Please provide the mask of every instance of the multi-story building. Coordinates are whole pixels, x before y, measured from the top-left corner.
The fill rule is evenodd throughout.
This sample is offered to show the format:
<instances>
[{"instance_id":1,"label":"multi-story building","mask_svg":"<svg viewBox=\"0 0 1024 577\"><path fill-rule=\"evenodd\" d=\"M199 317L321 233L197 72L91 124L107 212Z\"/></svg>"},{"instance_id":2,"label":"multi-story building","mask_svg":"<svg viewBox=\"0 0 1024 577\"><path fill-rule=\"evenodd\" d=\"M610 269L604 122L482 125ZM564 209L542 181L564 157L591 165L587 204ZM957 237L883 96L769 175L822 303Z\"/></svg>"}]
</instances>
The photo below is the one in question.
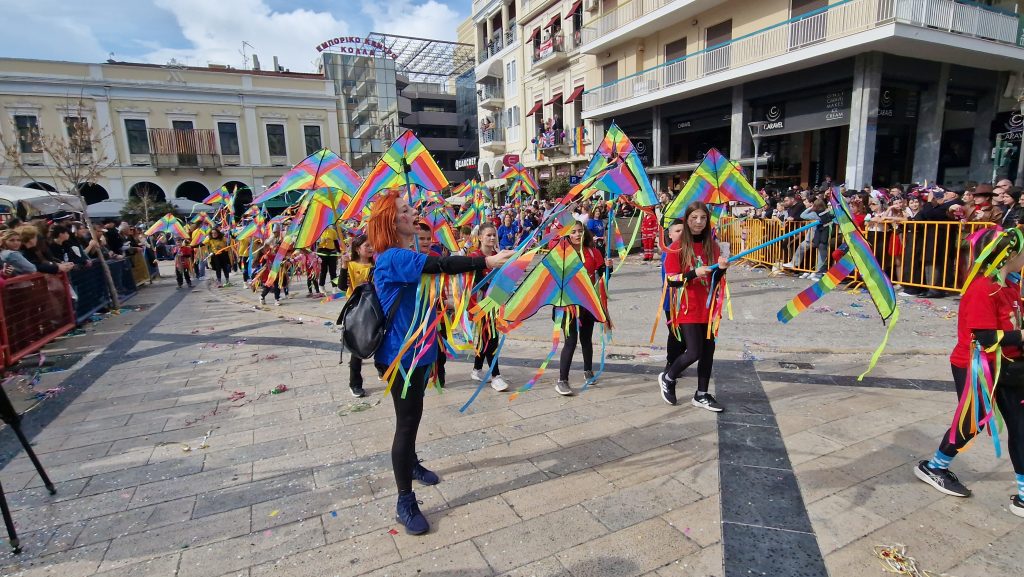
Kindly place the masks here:
<instances>
[{"instance_id":1,"label":"multi-story building","mask_svg":"<svg viewBox=\"0 0 1024 577\"><path fill-rule=\"evenodd\" d=\"M84 121L101 140L101 150L90 151L95 157L113 163L100 180L81 189L89 204L106 199L124 199L143 190L163 199L187 198L196 203L220 186L239 187L243 202L247 193L271 184L285 169L321 147L338 148L335 95L332 85L318 74L119 63L94 64L0 58L0 129L6 141L17 145L29 175L8 166L0 166L0 183L52 190L61 184L53 180L53 160L33 147L31 134L43 133L69 136L68 124Z\"/></svg>"},{"instance_id":2,"label":"multi-story building","mask_svg":"<svg viewBox=\"0 0 1024 577\"><path fill-rule=\"evenodd\" d=\"M712 145L748 166L753 163L753 140L758 142L760 182L781 185L821 183L826 177L855 186L937 181L954 186L1018 173L1019 157L994 167L991 155L995 140L1021 142L1021 96L1024 47L1014 1L894 0L585 0L584 9L598 9L582 31L580 52L596 57L596 65L586 77L582 117L606 124L615 120L635 142L649 143L648 170L661 188L677 188Z\"/></svg>"}]
</instances>

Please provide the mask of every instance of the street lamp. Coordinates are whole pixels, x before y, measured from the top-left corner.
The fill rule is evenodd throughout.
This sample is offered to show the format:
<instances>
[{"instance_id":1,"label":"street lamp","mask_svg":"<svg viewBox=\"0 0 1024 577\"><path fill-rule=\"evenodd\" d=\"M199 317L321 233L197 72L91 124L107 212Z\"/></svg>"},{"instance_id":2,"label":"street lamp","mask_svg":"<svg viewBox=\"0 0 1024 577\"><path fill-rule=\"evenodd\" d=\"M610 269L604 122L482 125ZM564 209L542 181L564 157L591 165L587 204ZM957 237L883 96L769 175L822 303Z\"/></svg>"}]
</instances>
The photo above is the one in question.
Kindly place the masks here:
<instances>
[{"instance_id":1,"label":"street lamp","mask_svg":"<svg viewBox=\"0 0 1024 577\"><path fill-rule=\"evenodd\" d=\"M763 136L762 132L769 122L764 121L756 121L748 123L748 129L751 135L754 147L753 176L753 188L757 191L757 169L759 142Z\"/></svg>"}]
</instances>

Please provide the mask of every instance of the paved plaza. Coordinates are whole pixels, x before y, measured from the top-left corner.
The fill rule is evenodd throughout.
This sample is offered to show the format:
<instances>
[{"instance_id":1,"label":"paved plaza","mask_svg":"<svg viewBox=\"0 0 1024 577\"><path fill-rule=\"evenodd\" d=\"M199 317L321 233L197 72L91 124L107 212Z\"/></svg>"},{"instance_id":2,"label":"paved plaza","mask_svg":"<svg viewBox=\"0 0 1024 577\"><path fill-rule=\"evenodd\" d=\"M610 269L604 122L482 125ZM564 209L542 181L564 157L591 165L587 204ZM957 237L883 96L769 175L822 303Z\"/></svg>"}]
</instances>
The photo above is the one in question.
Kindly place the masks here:
<instances>
[{"instance_id":1,"label":"paved plaza","mask_svg":"<svg viewBox=\"0 0 1024 577\"><path fill-rule=\"evenodd\" d=\"M299 285L281 307L254 307L256 296L240 286L217 290L209 280L181 292L165 277L129 302L137 309L109 316L48 348L50 358L85 354L69 371L46 373L37 389L64 388L29 412L24 426L59 492L50 497L10 431L0 434L0 476L26 551L13 557L3 541L0 575L112 576L357 576L484 577L861 576L884 575L872 547L903 543L922 569L964 577L1017 576L1024 562L1023 520L1007 512L1014 477L1007 458L996 459L987 438L959 457L953 468L975 493L969 500L945 497L914 478L911 466L934 452L955 405L947 358L953 342L956 302L901 299L902 315L886 354L872 376L856 381L884 330L866 294L835 291L787 326L775 321L775 312L807 282L740 267L730 272L733 320L723 322L712 388L728 410L718 416L683 403L672 408L661 401L654 378L664 363L664 328L648 343L660 289L657 268L628 263L613 277L611 294L615 336L600 383L574 398L554 393L555 361L536 388L513 401L487 388L464 414L458 411L474 389L465 360L448 362L448 389L428 392L418 447L425 465L443 477L436 487L414 486L432 528L427 536L408 537L394 519L396 495L389 462L394 411L367 367L367 399L354 399L348 391L346 366L338 366L338 334L332 324L342 303L318 304ZM544 310L505 344L502 373L515 386L527 380L550 347L551 318ZM682 400L694 384L694 368L679 381Z\"/></svg>"}]
</instances>

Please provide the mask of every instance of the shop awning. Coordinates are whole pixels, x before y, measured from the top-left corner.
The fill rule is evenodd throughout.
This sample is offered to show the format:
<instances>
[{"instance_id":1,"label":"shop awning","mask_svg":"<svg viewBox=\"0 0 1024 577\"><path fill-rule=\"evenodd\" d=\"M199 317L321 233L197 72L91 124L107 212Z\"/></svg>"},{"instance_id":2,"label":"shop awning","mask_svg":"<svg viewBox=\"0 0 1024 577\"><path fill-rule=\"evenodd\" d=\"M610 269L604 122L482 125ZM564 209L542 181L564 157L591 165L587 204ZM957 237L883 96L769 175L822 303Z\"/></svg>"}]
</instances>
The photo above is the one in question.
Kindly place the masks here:
<instances>
[{"instance_id":1,"label":"shop awning","mask_svg":"<svg viewBox=\"0 0 1024 577\"><path fill-rule=\"evenodd\" d=\"M582 2L582 0L576 0L568 12L566 16L567 19L571 18L573 14L580 10Z\"/></svg>"},{"instance_id":2,"label":"shop awning","mask_svg":"<svg viewBox=\"0 0 1024 577\"><path fill-rule=\"evenodd\" d=\"M548 28L550 28L555 23L560 21L561 17L561 15L557 13L551 18L551 20L543 27Z\"/></svg>"},{"instance_id":3,"label":"shop awning","mask_svg":"<svg viewBox=\"0 0 1024 577\"><path fill-rule=\"evenodd\" d=\"M569 96L569 97L562 102L565 104L569 104L579 99L585 88L582 85L575 88Z\"/></svg>"},{"instance_id":4,"label":"shop awning","mask_svg":"<svg viewBox=\"0 0 1024 577\"><path fill-rule=\"evenodd\" d=\"M543 104L547 105L551 105L555 103L556 102L561 102L563 94L564 93L560 92L555 94L552 98L552 99L545 103Z\"/></svg>"},{"instance_id":5,"label":"shop awning","mask_svg":"<svg viewBox=\"0 0 1024 577\"><path fill-rule=\"evenodd\" d=\"M527 42L532 42L540 33L540 28L535 28L528 39Z\"/></svg>"},{"instance_id":6,"label":"shop awning","mask_svg":"<svg viewBox=\"0 0 1024 577\"><path fill-rule=\"evenodd\" d=\"M543 107L543 102L538 100L525 116L529 117L533 115L539 111Z\"/></svg>"}]
</instances>

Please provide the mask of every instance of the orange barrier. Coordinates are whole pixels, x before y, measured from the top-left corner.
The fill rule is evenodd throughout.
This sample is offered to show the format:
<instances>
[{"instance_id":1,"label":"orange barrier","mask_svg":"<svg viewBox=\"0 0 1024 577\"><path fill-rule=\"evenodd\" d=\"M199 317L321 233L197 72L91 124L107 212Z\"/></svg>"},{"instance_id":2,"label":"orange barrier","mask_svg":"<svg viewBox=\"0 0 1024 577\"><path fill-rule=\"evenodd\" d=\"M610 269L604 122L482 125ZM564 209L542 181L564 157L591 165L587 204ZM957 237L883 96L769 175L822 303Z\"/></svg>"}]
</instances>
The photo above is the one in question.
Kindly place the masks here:
<instances>
[{"instance_id":1,"label":"orange barrier","mask_svg":"<svg viewBox=\"0 0 1024 577\"><path fill-rule=\"evenodd\" d=\"M33 273L6 279L0 289L0 358L3 367L10 367L23 358L37 351L47 344L75 327L75 316L67 274L53 274Z\"/></svg>"},{"instance_id":2,"label":"orange barrier","mask_svg":"<svg viewBox=\"0 0 1024 577\"><path fill-rule=\"evenodd\" d=\"M949 291L959 290L969 266L964 263L962 241L973 232L994 225L990 223L929 222L909 221L900 223L877 223L862 233L883 270L893 283L909 287ZM814 229L802 234L756 251L745 258L749 263L800 272L824 271L835 262L831 255L844 242L837 226L832 225L826 250L822 250L815 244ZM749 219L741 222L742 231L738 234L732 230L723 238L729 240L734 255L747 246L755 246L806 225L807 221L781 221L774 219Z\"/></svg>"}]
</instances>

